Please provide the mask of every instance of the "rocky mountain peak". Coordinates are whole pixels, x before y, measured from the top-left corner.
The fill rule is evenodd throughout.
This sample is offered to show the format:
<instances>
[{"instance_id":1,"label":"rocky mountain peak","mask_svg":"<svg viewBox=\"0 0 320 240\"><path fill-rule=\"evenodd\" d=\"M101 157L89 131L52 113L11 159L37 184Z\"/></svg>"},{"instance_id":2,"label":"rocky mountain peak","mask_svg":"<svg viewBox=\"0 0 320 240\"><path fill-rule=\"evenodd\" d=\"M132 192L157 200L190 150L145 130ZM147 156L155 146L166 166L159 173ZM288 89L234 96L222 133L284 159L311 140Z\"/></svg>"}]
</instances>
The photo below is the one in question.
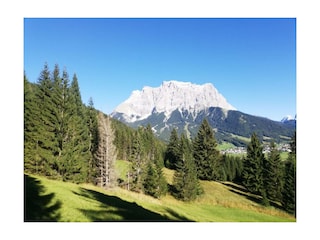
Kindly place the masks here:
<instances>
[{"instance_id":1,"label":"rocky mountain peak","mask_svg":"<svg viewBox=\"0 0 320 240\"><path fill-rule=\"evenodd\" d=\"M184 82L173 80L169 81L163 81L159 87L152 87L146 86L141 90L134 90L129 98L118 106L116 108L111 115L122 114L123 118L128 122L133 122L137 120L141 120L146 118L155 112L159 113L163 113L168 117L174 110L187 110L195 114L210 107L219 107L228 110L236 110L218 91L210 82L202 85L194 84L190 82Z\"/></svg>"}]
</instances>

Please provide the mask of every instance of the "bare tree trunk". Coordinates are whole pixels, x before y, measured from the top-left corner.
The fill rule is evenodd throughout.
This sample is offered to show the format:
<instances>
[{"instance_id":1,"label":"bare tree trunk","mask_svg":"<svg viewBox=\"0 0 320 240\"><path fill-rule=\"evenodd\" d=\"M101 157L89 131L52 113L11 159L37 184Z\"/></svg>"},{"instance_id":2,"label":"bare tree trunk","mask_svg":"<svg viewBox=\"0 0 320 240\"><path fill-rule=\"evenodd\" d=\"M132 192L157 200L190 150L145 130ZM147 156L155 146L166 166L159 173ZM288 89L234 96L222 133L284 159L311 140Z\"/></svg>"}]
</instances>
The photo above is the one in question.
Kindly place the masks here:
<instances>
[{"instance_id":1,"label":"bare tree trunk","mask_svg":"<svg viewBox=\"0 0 320 240\"><path fill-rule=\"evenodd\" d=\"M98 174L97 182L100 187L105 188L113 187L115 185L116 181L115 171L114 167L116 158L116 151L115 147L113 143L114 138L114 134L113 130L111 126L111 122L110 118L106 116L105 117L103 113L99 113L98 118L99 142L97 151L96 156L98 164Z\"/></svg>"}]
</instances>

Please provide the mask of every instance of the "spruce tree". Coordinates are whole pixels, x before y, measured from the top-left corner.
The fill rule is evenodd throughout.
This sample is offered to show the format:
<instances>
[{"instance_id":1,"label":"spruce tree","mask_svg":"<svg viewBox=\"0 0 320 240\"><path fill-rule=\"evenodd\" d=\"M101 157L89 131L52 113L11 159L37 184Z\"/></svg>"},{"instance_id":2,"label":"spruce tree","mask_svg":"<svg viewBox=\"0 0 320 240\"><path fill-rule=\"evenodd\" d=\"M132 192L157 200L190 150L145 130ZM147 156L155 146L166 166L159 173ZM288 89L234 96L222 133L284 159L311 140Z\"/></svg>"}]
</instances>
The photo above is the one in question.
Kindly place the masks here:
<instances>
[{"instance_id":1,"label":"spruce tree","mask_svg":"<svg viewBox=\"0 0 320 240\"><path fill-rule=\"evenodd\" d=\"M90 145L89 130L85 119L84 106L81 101L80 93L76 77L74 77L71 86L69 80L68 73L64 70L61 78L60 73L59 66L56 64L51 75L47 64L45 64L36 84L30 84L25 79L25 168L33 172L51 177L70 181L81 182L86 181L87 176L88 160L90 157Z\"/></svg>"},{"instance_id":2,"label":"spruce tree","mask_svg":"<svg viewBox=\"0 0 320 240\"><path fill-rule=\"evenodd\" d=\"M73 76L73 78L70 87L71 94L73 98L74 104L76 110L76 114L83 117L84 111L84 106L81 97L80 90L78 82L78 79L75 73Z\"/></svg>"},{"instance_id":3,"label":"spruce tree","mask_svg":"<svg viewBox=\"0 0 320 240\"><path fill-rule=\"evenodd\" d=\"M290 144L291 150L288 157L287 161L285 162L284 177L284 184L282 194L282 205L284 209L288 212L294 214L296 217L296 134L295 132Z\"/></svg>"},{"instance_id":4,"label":"spruce tree","mask_svg":"<svg viewBox=\"0 0 320 240\"><path fill-rule=\"evenodd\" d=\"M228 181L229 179L229 174L228 170L229 172L228 165L228 156L225 154L224 153L221 157L220 163L221 163L218 169L218 180L223 181Z\"/></svg>"},{"instance_id":5,"label":"spruce tree","mask_svg":"<svg viewBox=\"0 0 320 240\"><path fill-rule=\"evenodd\" d=\"M131 157L133 140L135 132L136 131L122 123L114 119L113 118L112 123L113 127L115 131L115 138L114 142L116 146L118 159L124 160L131 161Z\"/></svg>"},{"instance_id":6,"label":"spruce tree","mask_svg":"<svg viewBox=\"0 0 320 240\"><path fill-rule=\"evenodd\" d=\"M69 90L70 95L69 97L68 112L70 115L69 121L67 123L68 131L66 136L68 140L66 147L67 147L66 151L69 156L68 160L70 163L71 167L68 172L70 174L69 179L75 182L83 182L87 181L88 167L89 167L88 163L90 158L90 144L89 129L87 125L84 106L81 100L80 92L76 75L74 75Z\"/></svg>"},{"instance_id":7,"label":"spruce tree","mask_svg":"<svg viewBox=\"0 0 320 240\"><path fill-rule=\"evenodd\" d=\"M143 188L144 186L144 192L147 194L156 198L160 198L160 196L165 194L167 190L166 185L167 185L164 176L163 176L161 168L158 168L156 164L155 164L150 161L147 165L146 170L146 176L144 179Z\"/></svg>"},{"instance_id":8,"label":"spruce tree","mask_svg":"<svg viewBox=\"0 0 320 240\"><path fill-rule=\"evenodd\" d=\"M98 123L98 113L96 109L94 108L94 104L92 98L90 97L87 108L86 109L86 120L89 132L89 148L90 154L88 162L87 182L96 183L97 175L98 171L97 170L97 160L94 156L94 155L97 150L99 142Z\"/></svg>"},{"instance_id":9,"label":"spruce tree","mask_svg":"<svg viewBox=\"0 0 320 240\"><path fill-rule=\"evenodd\" d=\"M240 157L223 154L220 160L219 169L219 180L222 181L240 182L242 174L243 166L243 161Z\"/></svg>"},{"instance_id":10,"label":"spruce tree","mask_svg":"<svg viewBox=\"0 0 320 240\"><path fill-rule=\"evenodd\" d=\"M142 127L143 136L143 140L144 144L143 144L146 149L146 157L149 159L153 160L154 158L154 147L155 142L154 137L151 126L150 124L147 124L147 126L143 128Z\"/></svg>"},{"instance_id":11,"label":"spruce tree","mask_svg":"<svg viewBox=\"0 0 320 240\"><path fill-rule=\"evenodd\" d=\"M179 151L179 138L176 129L174 128L171 132L170 138L167 147L165 154L164 160L166 168L175 169L176 163L178 159Z\"/></svg>"},{"instance_id":12,"label":"spruce tree","mask_svg":"<svg viewBox=\"0 0 320 240\"><path fill-rule=\"evenodd\" d=\"M246 157L244 162L243 177L243 183L244 185L250 192L265 195L264 183L263 178L263 163L264 159L263 148L262 144L259 139L255 132L251 135L251 140L247 147L247 157Z\"/></svg>"},{"instance_id":13,"label":"spruce tree","mask_svg":"<svg viewBox=\"0 0 320 240\"><path fill-rule=\"evenodd\" d=\"M217 164L220 157L219 151L217 149L217 142L214 136L213 131L206 119L205 118L199 128L197 135L194 140L193 145L194 153L194 157L197 168L197 172L199 179L206 180L214 180L218 178L218 168Z\"/></svg>"},{"instance_id":14,"label":"spruce tree","mask_svg":"<svg viewBox=\"0 0 320 240\"><path fill-rule=\"evenodd\" d=\"M279 151L276 148L276 144L272 141L270 144L270 152L267 157L265 163L266 163L264 167L264 186L266 190L266 194L268 199L278 201L281 199L282 183L283 176L282 175L282 165Z\"/></svg>"},{"instance_id":15,"label":"spruce tree","mask_svg":"<svg viewBox=\"0 0 320 240\"><path fill-rule=\"evenodd\" d=\"M202 189L198 180L197 175L196 166L194 161L192 149L192 145L188 139L182 134L180 138L179 147L179 155L178 160L176 163L176 170L174 174L173 183L173 195L178 199L185 201L191 201L195 199L199 195L202 193Z\"/></svg>"},{"instance_id":16,"label":"spruce tree","mask_svg":"<svg viewBox=\"0 0 320 240\"><path fill-rule=\"evenodd\" d=\"M41 158L38 152L39 147L39 143L38 139L39 135L39 128L38 128L40 124L39 119L39 106L36 100L35 94L36 88L37 90L37 85L30 83L24 74L24 167L25 171L32 173L39 174L43 173L42 169L43 165Z\"/></svg>"},{"instance_id":17,"label":"spruce tree","mask_svg":"<svg viewBox=\"0 0 320 240\"><path fill-rule=\"evenodd\" d=\"M58 168L55 156L57 153L56 123L56 118L54 114L56 110L53 101L53 89L54 85L50 77L50 72L47 64L45 64L43 69L41 72L37 82L37 90L35 94L35 100L38 107L38 115L34 116L37 120L38 125L36 134L35 139L37 142L37 150L39 158L39 162L42 174L53 177L58 177Z\"/></svg>"},{"instance_id":18,"label":"spruce tree","mask_svg":"<svg viewBox=\"0 0 320 240\"><path fill-rule=\"evenodd\" d=\"M158 175L152 163L150 161L147 166L147 170L145 179L143 184L145 193L154 197L159 197L157 190L158 192Z\"/></svg>"},{"instance_id":19,"label":"spruce tree","mask_svg":"<svg viewBox=\"0 0 320 240\"><path fill-rule=\"evenodd\" d=\"M68 123L70 119L71 114L69 112L70 108L69 103L70 96L69 89L69 80L68 75L65 70L63 73L63 77L60 77L59 67L56 63L52 76L53 88L51 96L52 101L54 110L55 139L55 142L51 143L55 145L55 151L53 154L55 161L56 169L58 173L63 180L67 180L68 171L66 170L68 158L65 153L67 140L66 137L68 129Z\"/></svg>"},{"instance_id":20,"label":"spruce tree","mask_svg":"<svg viewBox=\"0 0 320 240\"><path fill-rule=\"evenodd\" d=\"M223 154L220 160L219 169L219 180L224 181L231 181L234 179L235 175L235 171L236 171L233 161L232 157L228 156L225 154Z\"/></svg>"},{"instance_id":21,"label":"spruce tree","mask_svg":"<svg viewBox=\"0 0 320 240\"><path fill-rule=\"evenodd\" d=\"M234 157L234 159L236 167L236 175L234 179L233 178L233 182L240 183L242 182L243 171L243 167L244 157Z\"/></svg>"},{"instance_id":22,"label":"spruce tree","mask_svg":"<svg viewBox=\"0 0 320 240\"><path fill-rule=\"evenodd\" d=\"M132 164L131 170L129 175L131 176L131 190L137 191L141 191L143 182L142 176L144 168L144 162L142 148L141 135L139 130L138 130L134 132L132 147L130 156L130 160Z\"/></svg>"},{"instance_id":23,"label":"spruce tree","mask_svg":"<svg viewBox=\"0 0 320 240\"><path fill-rule=\"evenodd\" d=\"M160 165L161 161L157 160L159 161L156 160L154 166L155 166L155 170L157 174L157 180L158 184L157 189L158 189L157 193L158 199L161 196L166 194L168 190L168 184L162 170L163 166L164 165ZM163 161L162 162L163 164Z\"/></svg>"}]
</instances>

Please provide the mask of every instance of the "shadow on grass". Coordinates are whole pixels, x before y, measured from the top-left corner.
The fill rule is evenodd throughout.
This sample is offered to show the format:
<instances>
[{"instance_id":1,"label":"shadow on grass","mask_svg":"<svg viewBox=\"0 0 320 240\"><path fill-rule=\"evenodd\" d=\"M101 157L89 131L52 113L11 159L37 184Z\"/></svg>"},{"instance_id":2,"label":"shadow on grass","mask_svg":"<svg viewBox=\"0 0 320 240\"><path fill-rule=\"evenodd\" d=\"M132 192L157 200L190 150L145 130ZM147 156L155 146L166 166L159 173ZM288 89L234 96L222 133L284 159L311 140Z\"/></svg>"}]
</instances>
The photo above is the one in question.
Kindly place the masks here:
<instances>
[{"instance_id":1,"label":"shadow on grass","mask_svg":"<svg viewBox=\"0 0 320 240\"><path fill-rule=\"evenodd\" d=\"M45 188L38 179L32 177L25 174L24 177L24 222L40 222L59 221L60 215L59 210L61 206L61 201L54 201L54 193L45 194Z\"/></svg>"},{"instance_id":2,"label":"shadow on grass","mask_svg":"<svg viewBox=\"0 0 320 240\"><path fill-rule=\"evenodd\" d=\"M238 194L245 197L249 200L261 205L262 201L262 197L261 196L250 193L245 187L232 184L226 182L222 182L224 185L231 188L230 191L234 193ZM283 210L283 207L278 203L274 201L270 200L269 201L270 206L274 207L278 209Z\"/></svg>"},{"instance_id":3,"label":"shadow on grass","mask_svg":"<svg viewBox=\"0 0 320 240\"><path fill-rule=\"evenodd\" d=\"M179 214L171 209L170 208L166 208L166 211L176 219L176 221L185 222L191 222L191 220L190 220L184 216Z\"/></svg>"},{"instance_id":4,"label":"shadow on grass","mask_svg":"<svg viewBox=\"0 0 320 240\"><path fill-rule=\"evenodd\" d=\"M144 208L140 206L134 202L130 202L123 200L119 197L111 196L92 190L81 188L81 193L73 192L73 193L79 196L87 198L90 200L95 200L99 202L102 210L96 211L98 210L79 209L82 213L88 217L92 221L102 221L107 222L111 221L134 222L160 222L185 221L186 219L180 216L173 211L167 210L169 214L174 216L179 220L171 220L168 216L164 216L158 213L153 212Z\"/></svg>"}]
</instances>

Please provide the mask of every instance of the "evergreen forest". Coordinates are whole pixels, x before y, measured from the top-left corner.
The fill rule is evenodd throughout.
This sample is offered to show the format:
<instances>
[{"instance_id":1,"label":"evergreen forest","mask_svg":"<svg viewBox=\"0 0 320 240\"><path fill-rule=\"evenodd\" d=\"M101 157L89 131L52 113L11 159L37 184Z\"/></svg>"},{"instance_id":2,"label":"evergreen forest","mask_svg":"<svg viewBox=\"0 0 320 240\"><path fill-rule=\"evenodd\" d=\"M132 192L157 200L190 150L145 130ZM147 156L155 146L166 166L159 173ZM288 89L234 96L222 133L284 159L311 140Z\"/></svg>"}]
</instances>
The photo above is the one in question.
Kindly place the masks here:
<instances>
[{"instance_id":1,"label":"evergreen forest","mask_svg":"<svg viewBox=\"0 0 320 240\"><path fill-rule=\"evenodd\" d=\"M218 149L218 144L213 131L206 119L202 122L194 139L189 139L186 135L177 133L176 129L172 129L169 141L165 142L156 138L150 124L133 129L95 109L92 97L86 104L82 101L77 75L70 77L65 68L61 71L57 63L51 71L46 63L40 73L37 81L33 83L28 80L26 73L24 75L24 170L26 174L32 174L66 182L93 184L104 189L118 187L131 191L148 195L158 199L168 194L182 202L189 202L201 197L205 193L199 181L215 181L225 183L231 182L241 185L250 193L260 196L261 205L268 206L278 203L284 210L295 216L296 212L296 133L292 138L290 144L291 151L286 160L282 160L274 142L270 143L270 150L269 154L264 154L261 138L256 133L252 133L246 156L241 156L222 154ZM128 162L130 166L124 177L117 172L115 166L119 159ZM168 183L163 172L164 168L174 170L172 183Z\"/></svg>"}]
</instances>

